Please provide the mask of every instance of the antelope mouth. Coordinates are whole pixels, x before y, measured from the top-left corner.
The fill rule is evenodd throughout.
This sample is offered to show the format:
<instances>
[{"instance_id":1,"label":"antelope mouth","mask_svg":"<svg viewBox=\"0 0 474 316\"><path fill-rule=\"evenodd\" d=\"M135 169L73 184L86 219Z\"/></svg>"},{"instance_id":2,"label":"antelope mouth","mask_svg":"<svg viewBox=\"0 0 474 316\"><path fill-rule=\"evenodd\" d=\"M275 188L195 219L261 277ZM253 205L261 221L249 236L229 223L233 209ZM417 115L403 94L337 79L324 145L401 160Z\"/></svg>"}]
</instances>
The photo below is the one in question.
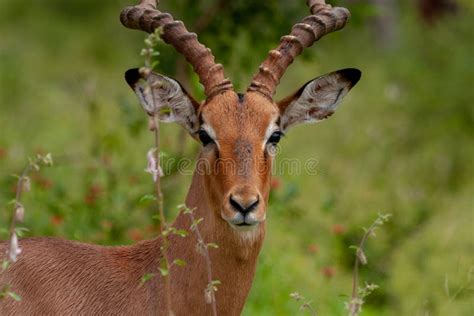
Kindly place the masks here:
<instances>
[{"instance_id":1,"label":"antelope mouth","mask_svg":"<svg viewBox=\"0 0 474 316\"><path fill-rule=\"evenodd\" d=\"M243 223L235 224L233 225L239 230L250 230L258 226L259 224L259 222L250 222L252 223L246 222L241 222Z\"/></svg>"},{"instance_id":2,"label":"antelope mouth","mask_svg":"<svg viewBox=\"0 0 474 316\"><path fill-rule=\"evenodd\" d=\"M245 216L240 213L236 213L233 217L230 218L222 214L223 219L234 229L238 231L249 231L255 229L259 226L260 222L260 221L255 218L254 216L249 214Z\"/></svg>"},{"instance_id":3,"label":"antelope mouth","mask_svg":"<svg viewBox=\"0 0 474 316\"><path fill-rule=\"evenodd\" d=\"M246 222L238 224L233 224L229 223L232 228L237 231L251 231L255 230L258 226L259 224L258 222L253 224L245 223Z\"/></svg>"}]
</instances>

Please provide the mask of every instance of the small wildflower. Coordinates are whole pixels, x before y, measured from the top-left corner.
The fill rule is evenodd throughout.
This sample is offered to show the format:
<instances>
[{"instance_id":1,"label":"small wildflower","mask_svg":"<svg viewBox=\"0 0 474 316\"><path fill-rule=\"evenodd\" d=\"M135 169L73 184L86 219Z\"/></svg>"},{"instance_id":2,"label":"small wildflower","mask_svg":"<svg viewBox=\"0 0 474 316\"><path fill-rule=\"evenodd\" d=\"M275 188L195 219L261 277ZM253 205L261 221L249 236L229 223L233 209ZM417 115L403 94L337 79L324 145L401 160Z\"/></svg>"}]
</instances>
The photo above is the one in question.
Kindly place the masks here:
<instances>
[{"instance_id":1,"label":"small wildflower","mask_svg":"<svg viewBox=\"0 0 474 316\"><path fill-rule=\"evenodd\" d=\"M206 246L202 241L198 241L198 243L196 245L196 250L200 255L205 256L206 256L206 250L207 250Z\"/></svg>"},{"instance_id":2,"label":"small wildflower","mask_svg":"<svg viewBox=\"0 0 474 316\"><path fill-rule=\"evenodd\" d=\"M349 311L349 315L359 315L362 310L362 307L365 302L361 298L355 297L348 303L346 302L345 304L345 308Z\"/></svg>"},{"instance_id":3,"label":"small wildflower","mask_svg":"<svg viewBox=\"0 0 474 316\"><path fill-rule=\"evenodd\" d=\"M50 221L53 226L58 226L62 225L63 221L64 223L64 218L60 215L53 215L50 217Z\"/></svg>"},{"instance_id":4,"label":"small wildflower","mask_svg":"<svg viewBox=\"0 0 474 316\"><path fill-rule=\"evenodd\" d=\"M32 177L32 178L39 186L41 189L46 190L47 190L53 187L54 184L52 180L42 176L38 174L37 174Z\"/></svg>"},{"instance_id":5,"label":"small wildflower","mask_svg":"<svg viewBox=\"0 0 474 316\"><path fill-rule=\"evenodd\" d=\"M48 166L52 166L53 164L53 159L51 153L47 153L47 154L41 157L41 159L44 165Z\"/></svg>"},{"instance_id":6,"label":"small wildflower","mask_svg":"<svg viewBox=\"0 0 474 316\"><path fill-rule=\"evenodd\" d=\"M24 207L21 203L17 203L15 207L15 219L20 222L23 222L24 218L24 216L25 212Z\"/></svg>"},{"instance_id":7,"label":"small wildflower","mask_svg":"<svg viewBox=\"0 0 474 316\"><path fill-rule=\"evenodd\" d=\"M336 271L334 267L328 266L327 267L323 267L321 271L324 276L328 278L333 278L336 273Z\"/></svg>"},{"instance_id":8,"label":"small wildflower","mask_svg":"<svg viewBox=\"0 0 474 316\"><path fill-rule=\"evenodd\" d=\"M346 231L346 227L344 225L340 224L334 224L333 226L332 224L331 230L334 235L343 235Z\"/></svg>"},{"instance_id":9,"label":"small wildflower","mask_svg":"<svg viewBox=\"0 0 474 316\"><path fill-rule=\"evenodd\" d=\"M210 288L206 288L204 291L204 294L205 300L207 304L211 304L214 300L214 294L213 292L208 289Z\"/></svg>"},{"instance_id":10,"label":"small wildflower","mask_svg":"<svg viewBox=\"0 0 474 316\"><path fill-rule=\"evenodd\" d=\"M361 248L358 248L356 252L357 257L362 265L366 265L367 263L367 259L364 252Z\"/></svg>"},{"instance_id":11,"label":"small wildflower","mask_svg":"<svg viewBox=\"0 0 474 316\"><path fill-rule=\"evenodd\" d=\"M22 251L20 247L19 248L18 239L16 233L13 233L11 237L9 253L9 258L11 262L15 262L17 261L17 257L21 252Z\"/></svg>"},{"instance_id":12,"label":"small wildflower","mask_svg":"<svg viewBox=\"0 0 474 316\"><path fill-rule=\"evenodd\" d=\"M389 214L378 214L378 216L369 228L363 228L364 234L358 246L351 246L350 249L355 249L356 253L356 257L353 276L353 289L351 297L349 301L344 304L349 313L349 316L357 316L361 313L363 304L365 303L364 299L372 293L378 286L374 284L368 284L367 282L363 288L357 287L359 274L358 263L363 265L367 264L367 259L365 254L363 250L367 239L372 236L375 236L375 231L381 227L385 223L390 219L391 215Z\"/></svg>"},{"instance_id":13,"label":"small wildflower","mask_svg":"<svg viewBox=\"0 0 474 316\"><path fill-rule=\"evenodd\" d=\"M51 179L45 178L41 178L40 187L45 190L51 189L53 187L54 183Z\"/></svg>"},{"instance_id":14,"label":"small wildflower","mask_svg":"<svg viewBox=\"0 0 474 316\"><path fill-rule=\"evenodd\" d=\"M0 148L0 159L4 159L7 155L7 150L4 148Z\"/></svg>"},{"instance_id":15,"label":"small wildflower","mask_svg":"<svg viewBox=\"0 0 474 316\"><path fill-rule=\"evenodd\" d=\"M271 180L271 189L276 190L280 189L282 186L282 181L281 179L277 177L273 177Z\"/></svg>"},{"instance_id":16,"label":"small wildflower","mask_svg":"<svg viewBox=\"0 0 474 316\"><path fill-rule=\"evenodd\" d=\"M132 228L128 230L128 234L130 239L136 242L140 241L144 239L144 237L142 233L139 229L135 228Z\"/></svg>"},{"instance_id":17,"label":"small wildflower","mask_svg":"<svg viewBox=\"0 0 474 316\"><path fill-rule=\"evenodd\" d=\"M306 298L297 292L294 292L290 294L290 297L296 301L297 302L301 302L300 308L299 308L301 312L305 311L306 310L310 312L313 316L315 316L317 315L311 304L311 301L306 300Z\"/></svg>"},{"instance_id":18,"label":"small wildflower","mask_svg":"<svg viewBox=\"0 0 474 316\"><path fill-rule=\"evenodd\" d=\"M307 249L310 254L317 254L319 251L319 246L316 244L310 244Z\"/></svg>"},{"instance_id":19,"label":"small wildflower","mask_svg":"<svg viewBox=\"0 0 474 316\"><path fill-rule=\"evenodd\" d=\"M304 299L303 295L302 297L298 292L292 292L294 293L290 293L290 297L294 299L296 301L300 301Z\"/></svg>"},{"instance_id":20,"label":"small wildflower","mask_svg":"<svg viewBox=\"0 0 474 316\"><path fill-rule=\"evenodd\" d=\"M22 191L25 192L29 192L31 189L31 181L30 177L26 176L25 176L20 179L21 183Z\"/></svg>"},{"instance_id":21,"label":"small wildflower","mask_svg":"<svg viewBox=\"0 0 474 316\"><path fill-rule=\"evenodd\" d=\"M94 184L90 186L84 200L86 204L91 205L95 204L100 195L102 194L103 190L101 186L96 184Z\"/></svg>"},{"instance_id":22,"label":"small wildflower","mask_svg":"<svg viewBox=\"0 0 474 316\"><path fill-rule=\"evenodd\" d=\"M147 158L148 164L146 170L145 168L145 172L149 173L152 175L154 183L155 182L157 182L158 178L163 176L163 173L161 168L158 164L156 159L155 156L156 149L154 148L149 150L147 154Z\"/></svg>"}]
</instances>

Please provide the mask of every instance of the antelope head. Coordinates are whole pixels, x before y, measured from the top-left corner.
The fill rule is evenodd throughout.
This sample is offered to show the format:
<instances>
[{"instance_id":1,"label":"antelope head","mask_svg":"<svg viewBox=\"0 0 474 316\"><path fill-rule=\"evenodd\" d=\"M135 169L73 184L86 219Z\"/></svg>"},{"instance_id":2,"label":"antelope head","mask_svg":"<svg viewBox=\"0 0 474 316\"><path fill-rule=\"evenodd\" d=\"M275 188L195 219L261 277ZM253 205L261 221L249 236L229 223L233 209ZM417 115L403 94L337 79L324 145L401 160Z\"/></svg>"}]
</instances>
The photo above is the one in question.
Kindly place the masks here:
<instances>
[{"instance_id":1,"label":"antelope head","mask_svg":"<svg viewBox=\"0 0 474 316\"><path fill-rule=\"evenodd\" d=\"M193 67L205 89L206 100L198 102L175 80L157 73L142 73L137 69L127 70L126 79L137 95L145 108L150 107L153 101L170 110L159 115L162 121L180 123L202 146L197 171L202 173L204 186L203 190L215 218L215 222L226 223L237 231L258 231L265 221L275 147L289 128L297 124L323 121L334 113L341 100L360 79L361 73L356 69L346 69L333 72L311 80L293 94L281 101L273 101L275 90L286 69L300 53L324 35L344 27L350 15L345 8L333 8L322 0L308 0L312 14L293 26L290 35L283 36L278 47L270 51L268 56L262 64L245 94L236 93L230 81L225 77L222 65L216 63L210 50L198 42L196 34L189 32L181 21L174 21L171 15L159 12L152 1L143 0L138 6L126 8L122 13L121 20L126 27L152 32L161 26L163 40L176 48Z\"/></svg>"}]
</instances>

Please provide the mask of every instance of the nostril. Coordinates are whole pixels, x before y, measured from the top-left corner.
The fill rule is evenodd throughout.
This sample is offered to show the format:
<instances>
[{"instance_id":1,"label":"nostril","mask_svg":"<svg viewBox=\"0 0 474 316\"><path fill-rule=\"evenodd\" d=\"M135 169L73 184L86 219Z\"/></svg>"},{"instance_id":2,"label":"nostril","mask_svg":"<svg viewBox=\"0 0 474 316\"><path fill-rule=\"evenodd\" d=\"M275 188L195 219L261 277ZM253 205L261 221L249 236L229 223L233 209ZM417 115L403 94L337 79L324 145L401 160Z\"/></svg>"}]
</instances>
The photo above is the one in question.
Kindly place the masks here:
<instances>
[{"instance_id":1,"label":"nostril","mask_svg":"<svg viewBox=\"0 0 474 316\"><path fill-rule=\"evenodd\" d=\"M247 207L246 212L247 212L251 211L256 208L259 203L259 199L258 197Z\"/></svg>"},{"instance_id":2,"label":"nostril","mask_svg":"<svg viewBox=\"0 0 474 316\"><path fill-rule=\"evenodd\" d=\"M244 213L244 214L249 212L256 208L259 203L259 198L257 197L246 203L245 202L236 200L232 195L228 198L230 203L234 208L236 210L239 212Z\"/></svg>"},{"instance_id":3,"label":"nostril","mask_svg":"<svg viewBox=\"0 0 474 316\"><path fill-rule=\"evenodd\" d=\"M236 201L232 196L232 194L229 199L230 204L238 211L241 212L245 212L245 210L241 205L241 204Z\"/></svg>"}]
</instances>

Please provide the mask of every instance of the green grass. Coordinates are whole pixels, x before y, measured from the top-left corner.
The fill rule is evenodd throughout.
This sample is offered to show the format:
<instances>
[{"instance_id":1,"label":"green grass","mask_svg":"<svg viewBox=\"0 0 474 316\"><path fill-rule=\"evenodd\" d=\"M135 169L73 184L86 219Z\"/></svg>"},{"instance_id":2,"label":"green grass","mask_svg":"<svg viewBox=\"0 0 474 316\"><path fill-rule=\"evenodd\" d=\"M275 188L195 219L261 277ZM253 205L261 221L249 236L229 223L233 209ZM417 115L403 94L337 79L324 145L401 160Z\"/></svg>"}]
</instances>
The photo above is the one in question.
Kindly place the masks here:
<instances>
[{"instance_id":1,"label":"green grass","mask_svg":"<svg viewBox=\"0 0 474 316\"><path fill-rule=\"evenodd\" d=\"M283 140L280 158L318 159L318 175L279 175L284 185L273 192L268 218L268 234L260 259L257 275L243 315L295 315L299 305L288 297L291 292L298 291L310 300L320 315L344 315L344 304L351 289L353 253L348 247L358 241L362 234L361 226L369 225L379 212L394 214L391 220L367 245L369 264L362 268L361 279L381 285L367 301L363 315L473 315L473 287L468 275L474 265L473 206L474 111L472 106L474 73L472 6L453 19L430 29L416 24L411 13L401 18L399 46L392 52L384 52L375 47L366 28L358 25L331 36L309 49L307 61L298 60L284 77L278 95L284 96L315 76L340 68L357 67L363 71L363 78L331 119L320 124L297 127ZM140 197L152 191L149 175L144 172L146 151L152 146L152 138L146 130L146 120L123 79L124 70L141 64L139 53L143 38L142 34L122 28L117 21L118 10L129 1L113 1L96 9L93 1L84 1L84 7L94 9L88 14L82 13L79 1L62 10L56 0L48 3L7 0L0 4L0 203L0 227L6 227L11 211L6 204L13 198L14 173L19 173L31 155L39 151L52 152L56 165L33 177L33 190L25 195L26 225L33 236L52 235L104 244L132 243L134 239L152 237L157 232L151 205L138 203ZM164 178L163 183L169 217L184 198L191 177L174 174ZM176 156L179 126L163 126L164 151ZM230 74L237 78L250 78L250 74L231 64ZM199 147L190 140L183 155L194 158ZM235 37L239 45L248 45L243 37ZM334 224L344 228L341 233L334 233Z\"/></svg>"}]
</instances>

